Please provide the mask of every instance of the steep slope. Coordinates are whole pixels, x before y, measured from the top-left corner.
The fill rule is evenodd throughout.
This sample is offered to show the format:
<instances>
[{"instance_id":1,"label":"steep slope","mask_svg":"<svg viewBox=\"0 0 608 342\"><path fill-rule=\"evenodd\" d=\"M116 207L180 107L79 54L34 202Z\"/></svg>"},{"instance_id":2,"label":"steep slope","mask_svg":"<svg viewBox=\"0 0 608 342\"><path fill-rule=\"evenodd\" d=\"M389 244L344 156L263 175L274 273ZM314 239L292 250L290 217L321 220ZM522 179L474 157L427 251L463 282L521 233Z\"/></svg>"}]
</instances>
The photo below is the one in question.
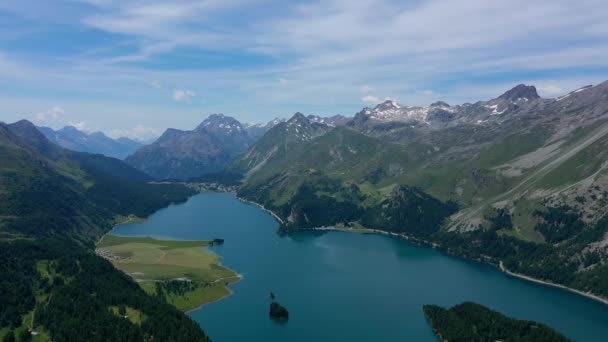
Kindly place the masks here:
<instances>
[{"instance_id":1,"label":"steep slope","mask_svg":"<svg viewBox=\"0 0 608 342\"><path fill-rule=\"evenodd\" d=\"M201 123L197 128L191 131L182 131L174 129L169 129L153 143L143 147L126 159L127 163L157 179L178 179L182 180L220 171L238 155L246 150L251 143L253 139L238 121L233 118L219 114L214 114Z\"/></svg>"},{"instance_id":2,"label":"steep slope","mask_svg":"<svg viewBox=\"0 0 608 342\"><path fill-rule=\"evenodd\" d=\"M101 132L87 133L80 131L72 126L68 126L56 131L48 127L38 127L39 130L53 143L70 150L97 154L101 154L119 159L123 159L137 150L143 145L136 141L124 137L116 139L112 139Z\"/></svg>"},{"instance_id":3,"label":"steep slope","mask_svg":"<svg viewBox=\"0 0 608 342\"><path fill-rule=\"evenodd\" d=\"M297 229L339 224L346 225L356 222L366 224L370 227L383 227L393 231L415 230L422 227L435 231L447 215L452 214L456 206L441 202L414 188L397 186L396 180L409 166L411 159L406 149L399 145L381 141L344 127L317 126L302 115L297 114L282 127L278 126L250 148L234 165L247 169L245 182L239 191L239 196L260 203L274 211L284 218L283 231ZM393 222L394 212L409 213L410 221L404 226Z\"/></svg>"},{"instance_id":4,"label":"steep slope","mask_svg":"<svg viewBox=\"0 0 608 342\"><path fill-rule=\"evenodd\" d=\"M182 187L146 184L147 176L116 159L102 156L66 150L48 141L31 123L23 120L10 125L2 124L2 132L0 145L3 162L0 166L1 206L2 227L8 231L15 233L49 236L59 234L84 241L89 241L107 229L116 215L128 215L147 216L156 209L177 200L182 201L192 192Z\"/></svg>"},{"instance_id":5,"label":"steep slope","mask_svg":"<svg viewBox=\"0 0 608 342\"><path fill-rule=\"evenodd\" d=\"M149 181L151 178L144 173L136 169L117 159L98 154L93 154L65 149L51 142L30 122L26 120L22 120L6 126L27 144L32 147L38 152L51 160L67 164L71 164L76 168L82 169L91 172L99 172L120 178L124 178L133 181ZM74 166L74 161L78 164Z\"/></svg>"},{"instance_id":6,"label":"steep slope","mask_svg":"<svg viewBox=\"0 0 608 342\"><path fill-rule=\"evenodd\" d=\"M308 141L324 134L332 128L324 123L312 122L301 113L296 113L287 122L281 122L268 131L265 135L256 142L238 159L228 168L232 172L246 174L252 174L260 169L270 161L275 160L279 160L289 154L293 148L298 148L304 142Z\"/></svg>"}]
</instances>

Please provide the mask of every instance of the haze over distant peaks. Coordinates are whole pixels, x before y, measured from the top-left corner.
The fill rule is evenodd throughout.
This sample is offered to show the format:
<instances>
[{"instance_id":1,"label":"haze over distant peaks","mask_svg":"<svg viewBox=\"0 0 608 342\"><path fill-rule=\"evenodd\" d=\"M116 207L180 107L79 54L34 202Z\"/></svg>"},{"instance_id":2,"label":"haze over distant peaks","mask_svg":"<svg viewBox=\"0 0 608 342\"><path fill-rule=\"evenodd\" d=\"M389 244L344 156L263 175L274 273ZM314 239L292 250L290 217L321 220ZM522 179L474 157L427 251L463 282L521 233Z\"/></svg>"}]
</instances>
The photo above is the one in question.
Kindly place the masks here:
<instances>
[{"instance_id":1,"label":"haze over distant peaks","mask_svg":"<svg viewBox=\"0 0 608 342\"><path fill-rule=\"evenodd\" d=\"M87 133L79 130L72 126L66 126L58 131L48 127L38 127L39 130L52 142L65 148L76 151L102 154L119 159L123 159L127 156L135 152L143 144L128 138L124 137L113 139L101 132Z\"/></svg>"}]
</instances>

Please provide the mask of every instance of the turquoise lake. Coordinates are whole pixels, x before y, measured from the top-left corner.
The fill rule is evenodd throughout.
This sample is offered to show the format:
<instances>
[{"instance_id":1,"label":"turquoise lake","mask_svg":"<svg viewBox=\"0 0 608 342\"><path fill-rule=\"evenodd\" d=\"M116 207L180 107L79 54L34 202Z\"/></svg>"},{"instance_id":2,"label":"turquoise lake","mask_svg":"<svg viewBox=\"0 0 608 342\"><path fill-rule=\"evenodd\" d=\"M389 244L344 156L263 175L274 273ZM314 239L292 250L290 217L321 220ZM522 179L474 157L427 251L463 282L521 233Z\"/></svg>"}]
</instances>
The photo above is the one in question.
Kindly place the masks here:
<instances>
[{"instance_id":1,"label":"turquoise lake","mask_svg":"<svg viewBox=\"0 0 608 342\"><path fill-rule=\"evenodd\" d=\"M215 342L242 341L436 341L422 311L423 303L450 306L466 301L474 301L513 317L546 323L576 341L608 341L608 305L562 290L507 276L493 267L445 255L434 250L417 246L403 240L382 235L369 235L334 232L315 233L309 232L283 237L276 235L278 224L272 216L255 206L238 201L234 195L210 193L195 196L185 203L168 207L157 212L146 222L115 227L114 234L120 235L197 240L224 238L226 244L209 248L222 257L222 264L245 276L241 281L231 286L233 295L189 313ZM287 323L274 323L268 316L270 290L275 293L278 301L289 310L290 318Z\"/></svg>"}]
</instances>

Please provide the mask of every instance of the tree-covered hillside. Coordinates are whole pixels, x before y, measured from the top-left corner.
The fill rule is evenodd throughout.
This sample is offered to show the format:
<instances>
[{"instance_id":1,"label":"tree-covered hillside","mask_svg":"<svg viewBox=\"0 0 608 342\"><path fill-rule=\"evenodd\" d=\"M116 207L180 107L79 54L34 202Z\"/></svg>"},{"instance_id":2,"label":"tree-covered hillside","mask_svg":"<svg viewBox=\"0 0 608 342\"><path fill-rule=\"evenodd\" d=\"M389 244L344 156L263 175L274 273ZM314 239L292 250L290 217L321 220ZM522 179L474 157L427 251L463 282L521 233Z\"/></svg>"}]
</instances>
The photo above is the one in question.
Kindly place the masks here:
<instances>
[{"instance_id":1,"label":"tree-covered hillside","mask_svg":"<svg viewBox=\"0 0 608 342\"><path fill-rule=\"evenodd\" d=\"M432 327L434 332L440 340L454 342L480 342L491 341L520 342L565 342L570 340L546 325L531 321L518 320L505 316L500 313L487 308L481 305L469 302L465 302L448 309L433 305L424 305L423 310L425 315Z\"/></svg>"},{"instance_id":2,"label":"tree-covered hillside","mask_svg":"<svg viewBox=\"0 0 608 342\"><path fill-rule=\"evenodd\" d=\"M146 176L117 160L97 155L68 151L50 143L25 121L12 125L0 124L0 239L0 336L17 336L19 340L28 340L35 331L38 339L60 341L142 341L146 340L169 341L204 341L208 340L196 323L158 297L149 296L133 281L105 260L95 255L92 248L94 242L122 216L133 215L144 217L169 204L186 200L192 191L180 185L148 184Z\"/></svg>"}]
</instances>

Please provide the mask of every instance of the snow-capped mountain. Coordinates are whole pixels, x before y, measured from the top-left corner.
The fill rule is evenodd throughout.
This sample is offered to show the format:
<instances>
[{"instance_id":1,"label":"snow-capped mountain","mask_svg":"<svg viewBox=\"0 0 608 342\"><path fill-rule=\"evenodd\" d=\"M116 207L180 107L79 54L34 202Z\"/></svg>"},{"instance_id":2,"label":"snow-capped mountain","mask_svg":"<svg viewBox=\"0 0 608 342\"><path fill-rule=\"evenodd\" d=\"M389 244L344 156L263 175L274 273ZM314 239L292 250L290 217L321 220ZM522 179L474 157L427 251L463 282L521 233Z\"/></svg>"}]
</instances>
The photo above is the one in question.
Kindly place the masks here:
<instances>
[{"instance_id":1,"label":"snow-capped mountain","mask_svg":"<svg viewBox=\"0 0 608 342\"><path fill-rule=\"evenodd\" d=\"M452 123L467 121L475 123L482 123L492 120L500 120L501 115L511 112L515 112L524 107L531 107L545 101L538 95L535 87L521 84L490 101L480 101L474 104L465 103L461 105L453 106L441 101L435 102L428 106L405 106L393 100L388 100L372 108L365 108L355 115L354 123L370 125L388 123L402 123L414 126L430 127L443 126Z\"/></svg>"},{"instance_id":2,"label":"snow-capped mountain","mask_svg":"<svg viewBox=\"0 0 608 342\"><path fill-rule=\"evenodd\" d=\"M437 115L439 112L444 113L454 113L457 109L450 107L446 102L436 102L427 107L411 106L405 106L400 104L393 100L387 100L384 102L379 104L373 108L365 108L359 113L356 115L363 115L372 121L381 122L403 122L422 123L429 124L429 116L439 118L443 118L444 116Z\"/></svg>"},{"instance_id":3,"label":"snow-capped mountain","mask_svg":"<svg viewBox=\"0 0 608 342\"><path fill-rule=\"evenodd\" d=\"M351 119L342 115L336 115L329 117L323 117L316 115L309 115L307 116L306 116L309 121L324 124L331 126L342 126L346 124L346 123Z\"/></svg>"}]
</instances>

